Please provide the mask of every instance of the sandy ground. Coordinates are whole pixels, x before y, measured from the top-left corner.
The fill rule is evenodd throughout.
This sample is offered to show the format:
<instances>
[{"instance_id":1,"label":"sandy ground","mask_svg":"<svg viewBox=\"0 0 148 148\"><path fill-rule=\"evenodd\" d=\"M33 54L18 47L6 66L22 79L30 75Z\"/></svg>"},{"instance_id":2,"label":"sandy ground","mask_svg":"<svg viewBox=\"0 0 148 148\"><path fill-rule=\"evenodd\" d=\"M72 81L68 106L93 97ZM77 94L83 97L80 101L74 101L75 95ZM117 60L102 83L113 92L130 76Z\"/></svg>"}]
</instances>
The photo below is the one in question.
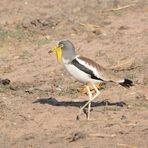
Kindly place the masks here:
<instances>
[{"instance_id":1,"label":"sandy ground","mask_svg":"<svg viewBox=\"0 0 148 148\"><path fill-rule=\"evenodd\" d=\"M105 0L77 0L73 1L63 0L43 0L0 0L0 85L0 148L65 148L69 147L74 148L148 148L148 52L148 0ZM76 116L81 106L87 101L88 97L77 89L82 85L71 77L65 70L62 64L58 63L54 54L49 55L48 51L58 41L65 38L70 40L74 43L78 53L93 59L105 67L114 69L117 74L122 75L134 81L134 86L128 89L122 87L112 83L104 85L99 96L92 104L91 120L87 121L84 113L78 122ZM4 83L6 78L10 80L9 84Z\"/></svg>"}]
</instances>

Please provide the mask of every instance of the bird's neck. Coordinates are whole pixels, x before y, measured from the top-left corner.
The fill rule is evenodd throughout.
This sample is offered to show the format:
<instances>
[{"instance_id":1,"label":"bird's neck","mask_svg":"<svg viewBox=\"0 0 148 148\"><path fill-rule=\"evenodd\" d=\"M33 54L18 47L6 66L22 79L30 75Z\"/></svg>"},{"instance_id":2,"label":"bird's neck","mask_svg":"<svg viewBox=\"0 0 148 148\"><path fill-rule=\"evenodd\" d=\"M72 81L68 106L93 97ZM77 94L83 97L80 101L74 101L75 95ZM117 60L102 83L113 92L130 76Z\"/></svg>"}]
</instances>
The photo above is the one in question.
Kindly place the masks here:
<instances>
[{"instance_id":1,"label":"bird's neck","mask_svg":"<svg viewBox=\"0 0 148 148\"><path fill-rule=\"evenodd\" d=\"M81 55L76 55L76 56L70 59L71 58L66 58L62 57L62 61L64 64L68 64L72 62L75 58L79 57Z\"/></svg>"}]
</instances>

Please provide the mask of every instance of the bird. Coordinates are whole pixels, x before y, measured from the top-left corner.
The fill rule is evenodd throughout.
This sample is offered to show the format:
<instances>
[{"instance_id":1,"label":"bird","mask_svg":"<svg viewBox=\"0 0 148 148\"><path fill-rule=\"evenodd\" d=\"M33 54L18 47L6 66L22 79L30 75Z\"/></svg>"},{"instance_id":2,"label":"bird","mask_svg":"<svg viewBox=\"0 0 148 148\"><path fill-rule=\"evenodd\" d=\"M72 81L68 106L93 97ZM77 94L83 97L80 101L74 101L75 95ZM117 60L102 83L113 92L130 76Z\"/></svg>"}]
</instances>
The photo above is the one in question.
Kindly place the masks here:
<instances>
[{"instance_id":1,"label":"bird","mask_svg":"<svg viewBox=\"0 0 148 148\"><path fill-rule=\"evenodd\" d=\"M78 121L80 118L80 116L83 110L88 106L88 110L87 117L88 121L90 119L91 103L93 100L99 96L100 92L97 88L95 84L105 82L105 83L109 82L113 82L117 83L122 86L128 88L132 86L133 86L133 81L129 79L125 78L121 76L117 76L117 74L111 70L106 68L105 68L87 57L82 56L76 53L75 47L73 43L70 40L66 39L67 40L62 40L58 42L59 43L48 52L50 53L55 52L57 57L58 62L62 62L67 71L77 80L84 84L87 90L89 99L80 109L76 118ZM93 96L89 88L88 84L91 84L94 89L96 93Z\"/></svg>"}]
</instances>

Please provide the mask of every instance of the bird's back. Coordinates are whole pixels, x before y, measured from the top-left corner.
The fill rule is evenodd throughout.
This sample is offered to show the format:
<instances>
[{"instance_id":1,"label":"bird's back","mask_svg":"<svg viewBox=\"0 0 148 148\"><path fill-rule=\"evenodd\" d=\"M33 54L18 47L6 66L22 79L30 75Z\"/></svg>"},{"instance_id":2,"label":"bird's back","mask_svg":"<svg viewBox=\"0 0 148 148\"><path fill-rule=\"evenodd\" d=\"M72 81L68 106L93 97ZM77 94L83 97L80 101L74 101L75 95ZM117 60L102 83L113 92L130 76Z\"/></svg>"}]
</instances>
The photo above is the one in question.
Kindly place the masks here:
<instances>
[{"instance_id":1,"label":"bird's back","mask_svg":"<svg viewBox=\"0 0 148 148\"><path fill-rule=\"evenodd\" d=\"M80 56L79 59L86 62L87 66L88 64L89 66L94 68L94 74L98 77L104 81L120 81L124 78L122 78L113 72L112 70L108 69L105 68L92 60L88 58Z\"/></svg>"}]
</instances>

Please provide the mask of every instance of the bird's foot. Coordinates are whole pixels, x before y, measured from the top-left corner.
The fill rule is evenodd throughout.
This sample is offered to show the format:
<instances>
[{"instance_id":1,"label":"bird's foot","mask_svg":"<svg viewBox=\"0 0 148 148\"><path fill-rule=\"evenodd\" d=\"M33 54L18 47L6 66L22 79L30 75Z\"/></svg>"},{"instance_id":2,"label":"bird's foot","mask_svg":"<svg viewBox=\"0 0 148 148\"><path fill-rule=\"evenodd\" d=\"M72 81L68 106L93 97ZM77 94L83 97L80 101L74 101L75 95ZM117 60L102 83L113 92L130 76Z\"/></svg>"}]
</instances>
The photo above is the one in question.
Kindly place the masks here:
<instances>
[{"instance_id":1,"label":"bird's foot","mask_svg":"<svg viewBox=\"0 0 148 148\"><path fill-rule=\"evenodd\" d=\"M96 121L96 119L92 119L91 117L91 120L88 116L87 119L87 120L92 121ZM78 114L76 117L76 120L80 120L80 116Z\"/></svg>"},{"instance_id":2,"label":"bird's foot","mask_svg":"<svg viewBox=\"0 0 148 148\"><path fill-rule=\"evenodd\" d=\"M76 120L79 120L80 119L78 114L76 117Z\"/></svg>"},{"instance_id":3,"label":"bird's foot","mask_svg":"<svg viewBox=\"0 0 148 148\"><path fill-rule=\"evenodd\" d=\"M88 113L88 109L86 108L84 108L83 111L86 116L87 120L90 120L90 117ZM76 117L76 120L80 120L81 111L81 109L79 113ZM90 111L90 112L93 111L92 107Z\"/></svg>"},{"instance_id":4,"label":"bird's foot","mask_svg":"<svg viewBox=\"0 0 148 148\"><path fill-rule=\"evenodd\" d=\"M90 117L90 113L92 111L93 111L92 107L90 110L90 112L89 112L87 108L84 108L83 111L86 116L86 117L89 121Z\"/></svg>"},{"instance_id":5,"label":"bird's foot","mask_svg":"<svg viewBox=\"0 0 148 148\"><path fill-rule=\"evenodd\" d=\"M82 110L80 108L78 115L76 116L76 120L80 120L80 117L82 113Z\"/></svg>"}]
</instances>

